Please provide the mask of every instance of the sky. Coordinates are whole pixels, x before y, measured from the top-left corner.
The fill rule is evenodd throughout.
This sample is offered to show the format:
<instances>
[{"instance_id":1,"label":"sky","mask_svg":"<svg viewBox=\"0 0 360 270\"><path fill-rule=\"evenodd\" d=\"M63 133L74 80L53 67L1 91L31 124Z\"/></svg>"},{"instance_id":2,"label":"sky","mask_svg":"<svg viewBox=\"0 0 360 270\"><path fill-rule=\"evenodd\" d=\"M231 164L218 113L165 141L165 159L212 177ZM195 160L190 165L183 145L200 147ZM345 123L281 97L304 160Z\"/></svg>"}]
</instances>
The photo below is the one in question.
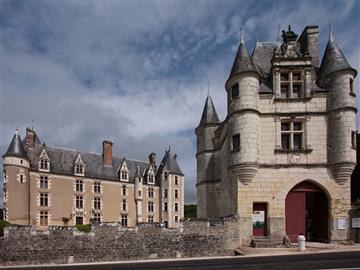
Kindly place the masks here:
<instances>
[{"instance_id":1,"label":"sky","mask_svg":"<svg viewBox=\"0 0 360 270\"><path fill-rule=\"evenodd\" d=\"M156 151L158 164L169 144L173 152L178 155L178 161L185 175L185 203L196 203L196 139L194 131L199 122L207 93L209 80L210 92L221 120L226 117L226 94L224 86L230 71L240 39L240 28L244 24L244 37L249 54L254 49L257 35L260 42L276 41L279 30L287 29L289 23L296 33L300 34L306 25L320 25L320 54L321 58L327 41L330 21L336 41L353 67L360 71L359 49L360 45L360 1L150 1L11 1L1 0L0 8L0 153L5 153L17 127L24 138L26 127L33 125L41 141L48 145L59 146L89 152L101 153L104 138L113 141L113 155L125 156L129 159L147 160L149 152ZM358 107L360 103L359 80L355 83ZM356 127L360 128L360 119L358 115Z\"/></svg>"}]
</instances>

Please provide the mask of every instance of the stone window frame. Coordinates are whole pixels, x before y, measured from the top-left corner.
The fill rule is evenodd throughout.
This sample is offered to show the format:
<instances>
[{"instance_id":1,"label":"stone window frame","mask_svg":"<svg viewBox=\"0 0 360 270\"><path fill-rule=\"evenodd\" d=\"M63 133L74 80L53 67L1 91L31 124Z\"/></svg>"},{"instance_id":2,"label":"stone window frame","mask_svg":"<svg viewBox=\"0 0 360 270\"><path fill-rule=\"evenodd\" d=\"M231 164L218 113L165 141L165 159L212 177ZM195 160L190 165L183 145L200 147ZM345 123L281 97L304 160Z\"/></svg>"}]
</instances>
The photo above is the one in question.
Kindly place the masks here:
<instances>
[{"instance_id":1,"label":"stone window frame","mask_svg":"<svg viewBox=\"0 0 360 270\"><path fill-rule=\"evenodd\" d=\"M38 169L39 171L50 172L50 159L45 149L43 149L39 157L38 165Z\"/></svg>"},{"instance_id":2,"label":"stone window frame","mask_svg":"<svg viewBox=\"0 0 360 270\"><path fill-rule=\"evenodd\" d=\"M164 181L168 180L169 175L168 172L164 172Z\"/></svg>"},{"instance_id":3,"label":"stone window frame","mask_svg":"<svg viewBox=\"0 0 360 270\"><path fill-rule=\"evenodd\" d=\"M121 226L126 227L128 227L128 215L126 214L122 214L121 217Z\"/></svg>"},{"instance_id":4,"label":"stone window frame","mask_svg":"<svg viewBox=\"0 0 360 270\"><path fill-rule=\"evenodd\" d=\"M281 149L284 150L304 150L305 148L305 128L304 121L299 119L289 119L287 120L282 120L280 124L281 141ZM294 142L295 140L295 136L300 136L298 135L302 136L300 138L300 146L299 148L295 148ZM288 139L288 147L283 147L283 137L285 138L286 135ZM300 129L296 129L294 128L295 124L299 124L300 125ZM288 129L283 129L283 128L286 124L288 125Z\"/></svg>"},{"instance_id":5,"label":"stone window frame","mask_svg":"<svg viewBox=\"0 0 360 270\"><path fill-rule=\"evenodd\" d=\"M148 223L153 223L154 221L154 216L152 215L148 215Z\"/></svg>"},{"instance_id":6,"label":"stone window frame","mask_svg":"<svg viewBox=\"0 0 360 270\"><path fill-rule=\"evenodd\" d=\"M154 202L150 201L147 203L148 208L147 206L147 209L149 213L154 213Z\"/></svg>"},{"instance_id":7,"label":"stone window frame","mask_svg":"<svg viewBox=\"0 0 360 270\"><path fill-rule=\"evenodd\" d=\"M174 184L177 185L179 184L179 180L178 176L175 176L175 179Z\"/></svg>"},{"instance_id":8,"label":"stone window frame","mask_svg":"<svg viewBox=\"0 0 360 270\"><path fill-rule=\"evenodd\" d=\"M102 193L101 190L101 182L99 181L94 181L93 188L93 193L97 193L98 194Z\"/></svg>"},{"instance_id":9,"label":"stone window frame","mask_svg":"<svg viewBox=\"0 0 360 270\"><path fill-rule=\"evenodd\" d=\"M174 191L174 198L177 199L179 198L179 191L180 190L176 189Z\"/></svg>"},{"instance_id":10,"label":"stone window frame","mask_svg":"<svg viewBox=\"0 0 360 270\"><path fill-rule=\"evenodd\" d=\"M48 226L49 224L49 211L47 210L43 210L39 211L39 222L40 226Z\"/></svg>"},{"instance_id":11,"label":"stone window frame","mask_svg":"<svg viewBox=\"0 0 360 270\"><path fill-rule=\"evenodd\" d=\"M39 188L42 189L49 189L49 181L48 176L42 175L40 175L39 184Z\"/></svg>"},{"instance_id":12,"label":"stone window frame","mask_svg":"<svg viewBox=\"0 0 360 270\"><path fill-rule=\"evenodd\" d=\"M236 83L232 85L230 91L230 96L231 100L239 99L240 95L240 90L239 83Z\"/></svg>"},{"instance_id":13,"label":"stone window frame","mask_svg":"<svg viewBox=\"0 0 360 270\"><path fill-rule=\"evenodd\" d=\"M75 182L75 191L78 192L84 192L84 181L81 179L76 179Z\"/></svg>"},{"instance_id":14,"label":"stone window frame","mask_svg":"<svg viewBox=\"0 0 360 270\"><path fill-rule=\"evenodd\" d=\"M3 182L4 184L8 182L8 177L7 172L5 168L3 168Z\"/></svg>"},{"instance_id":15,"label":"stone window frame","mask_svg":"<svg viewBox=\"0 0 360 270\"><path fill-rule=\"evenodd\" d=\"M84 196L82 195L76 195L75 198L75 208L78 209L84 209Z\"/></svg>"},{"instance_id":16,"label":"stone window frame","mask_svg":"<svg viewBox=\"0 0 360 270\"><path fill-rule=\"evenodd\" d=\"M25 179L24 174L19 174L19 181L22 185L23 184L25 183Z\"/></svg>"},{"instance_id":17,"label":"stone window frame","mask_svg":"<svg viewBox=\"0 0 360 270\"><path fill-rule=\"evenodd\" d=\"M8 199L8 192L6 187L4 184L3 189L3 204L5 205L7 203Z\"/></svg>"},{"instance_id":18,"label":"stone window frame","mask_svg":"<svg viewBox=\"0 0 360 270\"><path fill-rule=\"evenodd\" d=\"M232 135L231 146L231 152L239 152L241 149L241 137L240 133L237 133Z\"/></svg>"},{"instance_id":19,"label":"stone window frame","mask_svg":"<svg viewBox=\"0 0 360 270\"><path fill-rule=\"evenodd\" d=\"M102 204L101 197L94 197L93 200L93 209L97 210L101 210L102 208Z\"/></svg>"},{"instance_id":20,"label":"stone window frame","mask_svg":"<svg viewBox=\"0 0 360 270\"><path fill-rule=\"evenodd\" d=\"M120 168L118 169L118 173L119 179L120 181L124 181L128 182L129 180L129 171L125 161L124 161Z\"/></svg>"},{"instance_id":21,"label":"stone window frame","mask_svg":"<svg viewBox=\"0 0 360 270\"><path fill-rule=\"evenodd\" d=\"M151 186L148 190L148 198L154 198L154 188L151 188Z\"/></svg>"},{"instance_id":22,"label":"stone window frame","mask_svg":"<svg viewBox=\"0 0 360 270\"><path fill-rule=\"evenodd\" d=\"M356 96L354 88L354 80L353 78L349 78L349 91L350 95L355 97Z\"/></svg>"},{"instance_id":23,"label":"stone window frame","mask_svg":"<svg viewBox=\"0 0 360 270\"><path fill-rule=\"evenodd\" d=\"M93 222L101 222L102 220L102 218L101 213L95 212L94 211L92 218Z\"/></svg>"},{"instance_id":24,"label":"stone window frame","mask_svg":"<svg viewBox=\"0 0 360 270\"><path fill-rule=\"evenodd\" d=\"M122 211L128 211L128 204L126 199L123 199L122 202Z\"/></svg>"},{"instance_id":25,"label":"stone window frame","mask_svg":"<svg viewBox=\"0 0 360 270\"><path fill-rule=\"evenodd\" d=\"M175 202L177 203L174 203L174 210L175 212L179 212L179 203Z\"/></svg>"},{"instance_id":26,"label":"stone window frame","mask_svg":"<svg viewBox=\"0 0 360 270\"><path fill-rule=\"evenodd\" d=\"M149 173L147 177L148 177L148 184L155 184L155 178L154 174L150 173Z\"/></svg>"},{"instance_id":27,"label":"stone window frame","mask_svg":"<svg viewBox=\"0 0 360 270\"><path fill-rule=\"evenodd\" d=\"M177 216L174 216L175 223L178 223L179 221L179 216L175 215Z\"/></svg>"},{"instance_id":28,"label":"stone window frame","mask_svg":"<svg viewBox=\"0 0 360 270\"><path fill-rule=\"evenodd\" d=\"M49 193L40 192L39 195L39 206L42 207L49 207Z\"/></svg>"},{"instance_id":29,"label":"stone window frame","mask_svg":"<svg viewBox=\"0 0 360 270\"><path fill-rule=\"evenodd\" d=\"M127 192L128 189L126 185L122 185L121 190L122 188L122 196L127 196L128 194L128 190Z\"/></svg>"},{"instance_id":30,"label":"stone window frame","mask_svg":"<svg viewBox=\"0 0 360 270\"><path fill-rule=\"evenodd\" d=\"M164 202L164 210L162 211L167 212L168 212L168 203L166 202Z\"/></svg>"},{"instance_id":31,"label":"stone window frame","mask_svg":"<svg viewBox=\"0 0 360 270\"><path fill-rule=\"evenodd\" d=\"M290 68L288 69L284 68L279 71L280 72L279 76L280 82L279 97L282 99L300 99L304 97L305 95L304 87L305 83L305 78L304 69L300 68ZM299 91L298 96L294 95L294 85L299 85ZM300 79L295 81L293 78L294 78L294 74L298 74ZM285 87L283 89L283 85L287 85L287 89L288 90L284 91ZM283 74L286 74L287 79L285 81ZM286 95L284 96L283 92L286 92Z\"/></svg>"},{"instance_id":32,"label":"stone window frame","mask_svg":"<svg viewBox=\"0 0 360 270\"><path fill-rule=\"evenodd\" d=\"M357 138L356 134L357 135L356 131L351 131L351 143L352 149L357 149Z\"/></svg>"},{"instance_id":33,"label":"stone window frame","mask_svg":"<svg viewBox=\"0 0 360 270\"><path fill-rule=\"evenodd\" d=\"M163 192L163 198L168 198L168 189L164 189Z\"/></svg>"}]
</instances>

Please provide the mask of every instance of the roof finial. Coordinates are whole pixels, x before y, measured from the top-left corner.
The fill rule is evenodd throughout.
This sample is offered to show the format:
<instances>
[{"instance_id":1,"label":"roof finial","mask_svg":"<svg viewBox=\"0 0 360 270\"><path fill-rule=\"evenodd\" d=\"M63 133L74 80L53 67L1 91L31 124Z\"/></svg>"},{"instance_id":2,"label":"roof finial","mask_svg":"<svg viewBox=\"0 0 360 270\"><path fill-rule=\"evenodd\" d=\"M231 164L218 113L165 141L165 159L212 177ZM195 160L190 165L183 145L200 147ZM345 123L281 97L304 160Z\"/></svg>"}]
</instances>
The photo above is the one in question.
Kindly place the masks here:
<instances>
[{"instance_id":1,"label":"roof finial","mask_svg":"<svg viewBox=\"0 0 360 270\"><path fill-rule=\"evenodd\" d=\"M18 127L16 127L15 134L18 135L19 134L18 129Z\"/></svg>"},{"instance_id":2,"label":"roof finial","mask_svg":"<svg viewBox=\"0 0 360 270\"><path fill-rule=\"evenodd\" d=\"M244 30L245 24L243 23L240 30L241 34L240 32L240 43L243 44L244 44Z\"/></svg>"},{"instance_id":3,"label":"roof finial","mask_svg":"<svg viewBox=\"0 0 360 270\"><path fill-rule=\"evenodd\" d=\"M280 32L280 25L278 25L278 29L277 38L276 37L277 44L279 42Z\"/></svg>"},{"instance_id":4,"label":"roof finial","mask_svg":"<svg viewBox=\"0 0 360 270\"><path fill-rule=\"evenodd\" d=\"M207 97L210 97L210 84L208 76L207 79L208 86L207 93Z\"/></svg>"},{"instance_id":5,"label":"roof finial","mask_svg":"<svg viewBox=\"0 0 360 270\"><path fill-rule=\"evenodd\" d=\"M34 132L34 123L36 121L32 119L31 122L31 128Z\"/></svg>"},{"instance_id":6,"label":"roof finial","mask_svg":"<svg viewBox=\"0 0 360 270\"><path fill-rule=\"evenodd\" d=\"M329 18L329 41L333 41L334 37L333 36L332 30L333 26L331 22L331 15Z\"/></svg>"},{"instance_id":7,"label":"roof finial","mask_svg":"<svg viewBox=\"0 0 360 270\"><path fill-rule=\"evenodd\" d=\"M256 36L256 48L258 46L259 40L259 28L257 25Z\"/></svg>"},{"instance_id":8,"label":"roof finial","mask_svg":"<svg viewBox=\"0 0 360 270\"><path fill-rule=\"evenodd\" d=\"M169 146L168 151L169 153L171 148L170 147L170 143Z\"/></svg>"}]
</instances>

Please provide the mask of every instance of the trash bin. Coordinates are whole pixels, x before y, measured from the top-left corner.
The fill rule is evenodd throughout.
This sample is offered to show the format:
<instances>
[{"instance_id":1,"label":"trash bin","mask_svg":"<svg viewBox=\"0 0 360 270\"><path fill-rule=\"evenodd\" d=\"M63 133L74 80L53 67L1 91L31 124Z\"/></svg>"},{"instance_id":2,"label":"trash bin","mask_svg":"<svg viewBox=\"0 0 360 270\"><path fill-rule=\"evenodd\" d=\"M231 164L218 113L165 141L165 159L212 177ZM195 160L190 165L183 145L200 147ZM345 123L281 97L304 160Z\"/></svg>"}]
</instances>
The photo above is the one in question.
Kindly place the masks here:
<instances>
[{"instance_id":1,"label":"trash bin","mask_svg":"<svg viewBox=\"0 0 360 270\"><path fill-rule=\"evenodd\" d=\"M305 246L306 239L304 235L299 235L297 239L298 245L298 250L301 251L305 251L306 247Z\"/></svg>"}]
</instances>

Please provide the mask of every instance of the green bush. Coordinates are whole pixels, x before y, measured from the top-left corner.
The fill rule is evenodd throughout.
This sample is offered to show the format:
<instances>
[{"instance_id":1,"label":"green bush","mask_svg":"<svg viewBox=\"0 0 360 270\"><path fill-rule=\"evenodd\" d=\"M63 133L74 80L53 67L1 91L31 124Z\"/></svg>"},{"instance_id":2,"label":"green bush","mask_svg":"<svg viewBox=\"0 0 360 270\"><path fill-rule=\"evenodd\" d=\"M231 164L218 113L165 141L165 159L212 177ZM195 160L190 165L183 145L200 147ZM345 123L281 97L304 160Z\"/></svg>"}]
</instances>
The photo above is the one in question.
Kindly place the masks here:
<instances>
[{"instance_id":1,"label":"green bush","mask_svg":"<svg viewBox=\"0 0 360 270\"><path fill-rule=\"evenodd\" d=\"M10 225L10 223L4 220L0 220L0 236L3 236L4 234L4 229L5 227Z\"/></svg>"},{"instance_id":2,"label":"green bush","mask_svg":"<svg viewBox=\"0 0 360 270\"><path fill-rule=\"evenodd\" d=\"M360 207L360 198L356 198L358 199L352 204L355 206Z\"/></svg>"},{"instance_id":3,"label":"green bush","mask_svg":"<svg viewBox=\"0 0 360 270\"><path fill-rule=\"evenodd\" d=\"M184 217L185 219L192 218L196 218L197 216L197 206L192 204L188 205L185 205L184 208Z\"/></svg>"},{"instance_id":4,"label":"green bush","mask_svg":"<svg viewBox=\"0 0 360 270\"><path fill-rule=\"evenodd\" d=\"M89 233L91 230L91 224L77 224L76 226L78 230L82 232Z\"/></svg>"}]
</instances>

